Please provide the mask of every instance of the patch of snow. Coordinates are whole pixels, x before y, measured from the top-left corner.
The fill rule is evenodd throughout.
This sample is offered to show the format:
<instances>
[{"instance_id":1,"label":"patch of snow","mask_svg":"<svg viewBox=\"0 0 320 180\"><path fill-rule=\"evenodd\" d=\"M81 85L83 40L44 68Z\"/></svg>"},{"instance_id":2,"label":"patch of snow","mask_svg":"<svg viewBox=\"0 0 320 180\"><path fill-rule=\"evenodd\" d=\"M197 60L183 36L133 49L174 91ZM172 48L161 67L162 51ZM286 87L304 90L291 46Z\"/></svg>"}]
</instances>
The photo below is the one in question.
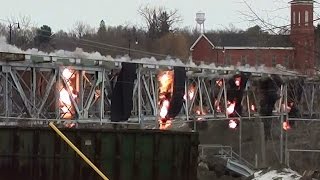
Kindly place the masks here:
<instances>
[{"instance_id":1,"label":"patch of snow","mask_svg":"<svg viewBox=\"0 0 320 180\"><path fill-rule=\"evenodd\" d=\"M198 168L201 168L199 169L209 171L209 168L207 164L203 162L201 162L198 164Z\"/></svg>"},{"instance_id":2,"label":"patch of snow","mask_svg":"<svg viewBox=\"0 0 320 180\"><path fill-rule=\"evenodd\" d=\"M21 49L22 53L33 55L46 56L48 56L48 54L44 52L37 50L39 49L33 48L31 49L27 49L29 50L23 51ZM7 51L10 52L12 51Z\"/></svg>"},{"instance_id":3,"label":"patch of snow","mask_svg":"<svg viewBox=\"0 0 320 180\"><path fill-rule=\"evenodd\" d=\"M191 60L190 60L185 64L188 66L193 67L197 67L197 65Z\"/></svg>"},{"instance_id":4,"label":"patch of snow","mask_svg":"<svg viewBox=\"0 0 320 180\"><path fill-rule=\"evenodd\" d=\"M301 179L302 176L300 175L296 172L290 169L285 168L281 170L272 170L267 172L259 171L255 173L254 174L254 179L252 180L274 180L272 179L281 180L297 180Z\"/></svg>"},{"instance_id":5,"label":"patch of snow","mask_svg":"<svg viewBox=\"0 0 320 180\"><path fill-rule=\"evenodd\" d=\"M107 61L128 62L134 62L144 64L144 66L156 67L157 68L160 66L181 66L195 68L199 68L213 70L238 71L257 73L276 74L282 73L285 74L298 74L297 72L293 71L286 70L286 69L279 65L275 68L265 67L264 65L258 66L251 66L247 65L243 66L239 63L235 66L231 65L232 66L218 66L214 63L208 64L201 62L198 66L189 58L187 63L183 63L180 59L175 59L169 56L166 59L158 60L153 57L149 58L135 59L132 60L129 56L118 56L114 58L110 56L104 56L97 52L84 52L82 48L76 48L75 51L56 50L50 53L42 52L35 48L29 49L25 51L13 45L7 44L6 37L0 36L0 52L19 53L28 55L43 56L51 56L56 58L60 57L61 58L71 58L80 59L99 60Z\"/></svg>"},{"instance_id":6,"label":"patch of snow","mask_svg":"<svg viewBox=\"0 0 320 180\"><path fill-rule=\"evenodd\" d=\"M24 53L24 51L20 49L15 46L14 46L7 44L6 39L5 37L1 36L0 37L0 52L5 52L20 53Z\"/></svg>"},{"instance_id":7,"label":"patch of snow","mask_svg":"<svg viewBox=\"0 0 320 180\"><path fill-rule=\"evenodd\" d=\"M39 49L34 48L26 50L25 51L13 45L11 45L6 42L6 38L2 36L0 36L0 52L19 53L27 54L29 55L48 56L52 56L70 58L80 58L85 59L104 60L110 60L110 56L103 56L98 52L91 52L93 53L84 52L82 48L76 48L75 51L55 50L54 52L48 53L41 51L37 50Z\"/></svg>"},{"instance_id":8,"label":"patch of snow","mask_svg":"<svg viewBox=\"0 0 320 180\"><path fill-rule=\"evenodd\" d=\"M207 64L206 64L202 61L198 67L203 68L216 68L216 67L215 63Z\"/></svg>"}]
</instances>

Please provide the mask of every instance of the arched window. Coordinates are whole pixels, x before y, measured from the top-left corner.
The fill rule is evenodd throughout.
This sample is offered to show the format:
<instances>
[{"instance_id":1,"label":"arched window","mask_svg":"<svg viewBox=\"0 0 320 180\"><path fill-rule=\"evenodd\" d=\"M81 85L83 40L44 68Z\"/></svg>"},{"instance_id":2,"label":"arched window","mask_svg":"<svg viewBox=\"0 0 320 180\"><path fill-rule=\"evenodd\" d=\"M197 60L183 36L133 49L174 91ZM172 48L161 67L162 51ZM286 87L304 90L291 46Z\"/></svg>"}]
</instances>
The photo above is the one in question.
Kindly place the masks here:
<instances>
[{"instance_id":1,"label":"arched window","mask_svg":"<svg viewBox=\"0 0 320 180\"><path fill-rule=\"evenodd\" d=\"M296 18L295 13L294 11L292 16L293 22L294 25L296 22Z\"/></svg>"},{"instance_id":2,"label":"arched window","mask_svg":"<svg viewBox=\"0 0 320 180\"><path fill-rule=\"evenodd\" d=\"M308 26L309 14L309 13L306 9L305 14L305 26Z\"/></svg>"},{"instance_id":3,"label":"arched window","mask_svg":"<svg viewBox=\"0 0 320 180\"><path fill-rule=\"evenodd\" d=\"M299 10L298 15L298 26L300 26L300 20L301 16L299 15L301 15Z\"/></svg>"}]
</instances>

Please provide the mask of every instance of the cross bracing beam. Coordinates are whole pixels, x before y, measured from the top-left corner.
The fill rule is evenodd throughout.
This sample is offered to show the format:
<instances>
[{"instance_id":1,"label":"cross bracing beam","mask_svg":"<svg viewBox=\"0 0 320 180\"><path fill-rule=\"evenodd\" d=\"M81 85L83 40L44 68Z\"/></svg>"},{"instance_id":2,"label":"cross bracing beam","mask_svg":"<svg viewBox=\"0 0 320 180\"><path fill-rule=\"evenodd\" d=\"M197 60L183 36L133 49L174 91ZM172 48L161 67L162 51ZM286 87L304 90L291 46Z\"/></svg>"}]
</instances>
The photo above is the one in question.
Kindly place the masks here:
<instances>
[{"instance_id":1,"label":"cross bracing beam","mask_svg":"<svg viewBox=\"0 0 320 180\"><path fill-rule=\"evenodd\" d=\"M39 117L39 115L43 109L50 93L51 89L52 89L54 84L56 81L56 77L58 73L56 69L53 69L52 73L50 77L47 85L45 91L43 98L41 101L41 103L38 109L37 113L37 117Z\"/></svg>"},{"instance_id":2,"label":"cross bracing beam","mask_svg":"<svg viewBox=\"0 0 320 180\"><path fill-rule=\"evenodd\" d=\"M31 104L29 99L27 97L18 79L17 75L15 71L10 70L10 74L13 81L22 100L27 111L25 112L31 117L33 117L32 108L30 104Z\"/></svg>"}]
</instances>

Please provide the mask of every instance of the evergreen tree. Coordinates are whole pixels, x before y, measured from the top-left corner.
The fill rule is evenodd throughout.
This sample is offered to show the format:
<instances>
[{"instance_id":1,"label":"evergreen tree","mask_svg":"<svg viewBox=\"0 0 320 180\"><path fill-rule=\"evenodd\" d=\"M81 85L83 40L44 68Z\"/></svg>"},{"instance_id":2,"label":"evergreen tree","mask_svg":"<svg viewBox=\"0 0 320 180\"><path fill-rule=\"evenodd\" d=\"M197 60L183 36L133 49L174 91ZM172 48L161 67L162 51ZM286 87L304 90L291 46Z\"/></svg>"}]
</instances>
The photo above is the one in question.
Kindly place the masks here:
<instances>
[{"instance_id":1,"label":"evergreen tree","mask_svg":"<svg viewBox=\"0 0 320 180\"><path fill-rule=\"evenodd\" d=\"M105 37L107 33L107 31L106 26L104 20L102 20L101 19L100 24L97 34L99 39L101 40L105 39Z\"/></svg>"},{"instance_id":2,"label":"evergreen tree","mask_svg":"<svg viewBox=\"0 0 320 180\"><path fill-rule=\"evenodd\" d=\"M42 26L38 29L36 30L35 43L38 47L39 46L42 44L49 44L49 43L51 39L52 32L50 27L48 25L44 25Z\"/></svg>"},{"instance_id":3,"label":"evergreen tree","mask_svg":"<svg viewBox=\"0 0 320 180\"><path fill-rule=\"evenodd\" d=\"M170 17L169 17L167 12L165 11L161 13L159 17L159 25L160 23L159 32L159 36L161 37L167 34L168 32L169 34L170 29L169 20L170 22Z\"/></svg>"}]
</instances>

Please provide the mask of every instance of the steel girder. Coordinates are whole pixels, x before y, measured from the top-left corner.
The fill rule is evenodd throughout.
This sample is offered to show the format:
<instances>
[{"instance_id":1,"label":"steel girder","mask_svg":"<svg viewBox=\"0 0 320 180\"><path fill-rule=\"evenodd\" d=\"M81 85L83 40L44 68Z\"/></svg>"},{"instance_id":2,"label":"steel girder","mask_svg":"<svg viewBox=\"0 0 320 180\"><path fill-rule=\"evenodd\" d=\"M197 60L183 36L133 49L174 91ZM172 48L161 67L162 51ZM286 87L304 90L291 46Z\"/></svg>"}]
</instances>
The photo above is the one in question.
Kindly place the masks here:
<instances>
[{"instance_id":1,"label":"steel girder","mask_svg":"<svg viewBox=\"0 0 320 180\"><path fill-rule=\"evenodd\" d=\"M110 121L110 111L112 91L114 86L117 81L117 76L121 66L121 62L94 61L93 64L78 63L78 59L72 61L67 59L60 62L54 61L50 57L45 61L0 61L1 70L0 73L0 116L7 118L44 119L65 119L67 112L70 119L84 122L87 120L104 123ZM190 87L194 88L194 94L191 99L187 95L182 108L176 119L183 120L209 120L219 118L228 118L226 111L228 105L227 98L227 89L226 80L232 77L236 72L222 69L195 68L185 67L187 71L187 76L185 88L185 94L188 94ZM134 121L147 120L158 120L159 109L158 102L158 85L157 74L161 71L172 70L172 67L165 65L154 65L138 63L137 73L137 78L134 85L133 94L133 108L130 120ZM246 86L245 92L241 102L244 110L244 116L250 117L257 114L256 110L250 110L253 104L259 110L259 93L258 89L255 85L256 78L250 78ZM318 106L309 103L314 102L317 86L313 84L311 89L307 86L305 92L312 90L313 93L306 93L305 97L313 99L312 101L307 101L309 110ZM71 102L67 109L62 109L63 104L60 99L60 92L64 89ZM285 96L284 89L282 88L278 105L275 109L279 113L281 109L280 104L284 102ZM70 79L64 77L63 72L66 68L70 70L72 74ZM253 76L259 78L261 75L254 74ZM217 84L219 80L223 84ZM317 111L313 110L310 112L314 113Z\"/></svg>"}]
</instances>

